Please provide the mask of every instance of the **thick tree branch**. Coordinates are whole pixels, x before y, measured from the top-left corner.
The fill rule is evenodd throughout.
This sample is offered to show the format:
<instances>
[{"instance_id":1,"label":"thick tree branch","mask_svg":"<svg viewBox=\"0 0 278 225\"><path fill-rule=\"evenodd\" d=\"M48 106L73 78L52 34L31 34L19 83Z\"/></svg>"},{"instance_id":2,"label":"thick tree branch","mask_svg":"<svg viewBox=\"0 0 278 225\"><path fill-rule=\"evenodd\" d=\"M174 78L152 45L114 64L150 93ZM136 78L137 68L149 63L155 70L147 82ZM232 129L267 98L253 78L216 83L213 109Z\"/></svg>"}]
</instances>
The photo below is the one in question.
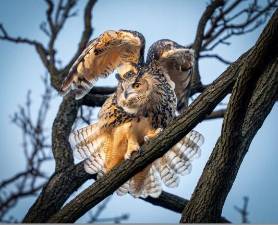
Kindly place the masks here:
<instances>
[{"instance_id":1,"label":"thick tree branch","mask_svg":"<svg viewBox=\"0 0 278 225\"><path fill-rule=\"evenodd\" d=\"M160 198L151 198L153 197L142 198L142 200L146 201L154 205L160 206L167 209L171 210L178 213L181 213L185 206L188 202L189 201L185 199L167 192L163 191L159 197Z\"/></svg>"},{"instance_id":2,"label":"thick tree branch","mask_svg":"<svg viewBox=\"0 0 278 225\"><path fill-rule=\"evenodd\" d=\"M181 222L215 222L219 221L225 200L231 188L243 159L253 138L267 116L275 102L275 97L278 87L278 61L277 57L278 49L277 41L278 37L278 9L274 14L256 44L257 47L253 49L247 58L234 87L224 119L221 135L216 145L200 179L197 185L190 201L184 209ZM264 72L263 72L265 65L268 65Z\"/></svg>"},{"instance_id":3,"label":"thick tree branch","mask_svg":"<svg viewBox=\"0 0 278 225\"><path fill-rule=\"evenodd\" d=\"M113 94L116 91L116 87L93 87L90 92L90 94L94 94L107 95Z\"/></svg>"},{"instance_id":4,"label":"thick tree branch","mask_svg":"<svg viewBox=\"0 0 278 225\"><path fill-rule=\"evenodd\" d=\"M242 123L233 121L241 121L239 114L232 122L238 125L232 129L228 129L223 126L222 136L218 141L214 150L206 166L203 174L198 183L190 202L185 208L181 222L185 223L186 222L220 222L219 220L226 197L234 181L242 161L254 136L263 123L275 102L275 96L273 92L278 89L278 81L277 77L278 73L278 61L276 60L266 71L258 81L255 90L248 107L253 112L251 113L247 111L245 119ZM241 131L239 131L239 124L241 124ZM231 123L231 119L229 119L228 123ZM269 81L274 82L270 85ZM235 132L236 127L238 132Z\"/></svg>"},{"instance_id":5,"label":"thick tree branch","mask_svg":"<svg viewBox=\"0 0 278 225\"><path fill-rule=\"evenodd\" d=\"M83 183L89 179L96 179L96 176L89 174L85 172L83 162L78 164L70 167L66 169L60 173L54 173L50 178L47 184L44 186L42 191L36 201L33 205L29 210L27 214L23 220L24 223L45 222L53 215L59 211L62 206L74 191L76 191Z\"/></svg>"},{"instance_id":6,"label":"thick tree branch","mask_svg":"<svg viewBox=\"0 0 278 225\"><path fill-rule=\"evenodd\" d=\"M52 149L56 165L56 173L64 169L73 165L73 157L68 139L69 135L70 135L72 126L76 118L79 106L77 102L72 95L65 96L61 104L58 112L53 124L52 133Z\"/></svg>"},{"instance_id":7,"label":"thick tree branch","mask_svg":"<svg viewBox=\"0 0 278 225\"><path fill-rule=\"evenodd\" d=\"M116 87L93 87L89 94L88 94L82 99L81 104L84 105L94 107L98 107L102 106L104 102L109 96L110 95L114 93L116 89Z\"/></svg>"}]
</instances>

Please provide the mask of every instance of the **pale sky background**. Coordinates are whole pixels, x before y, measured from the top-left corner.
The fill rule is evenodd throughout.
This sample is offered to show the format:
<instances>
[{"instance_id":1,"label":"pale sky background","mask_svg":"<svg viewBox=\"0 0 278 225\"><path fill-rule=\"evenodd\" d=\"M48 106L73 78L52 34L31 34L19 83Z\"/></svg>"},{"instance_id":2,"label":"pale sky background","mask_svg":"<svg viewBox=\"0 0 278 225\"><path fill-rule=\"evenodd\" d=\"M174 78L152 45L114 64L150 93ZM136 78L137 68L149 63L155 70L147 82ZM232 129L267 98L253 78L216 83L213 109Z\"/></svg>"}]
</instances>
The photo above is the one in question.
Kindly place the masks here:
<instances>
[{"instance_id":1,"label":"pale sky background","mask_svg":"<svg viewBox=\"0 0 278 225\"><path fill-rule=\"evenodd\" d=\"M109 0L99 0L93 10L93 22L94 32L92 38L109 29L126 29L137 30L145 36L147 48L154 42L163 38L168 38L185 45L193 41L198 21L208 1L198 0L194 1L176 0L145 0L137 1L119 0L115 1ZM24 168L25 163L21 146L22 140L20 130L10 122L10 117L25 100L27 91L31 89L34 106L32 113L36 115L43 88L40 76L45 75L45 70L36 53L32 47L25 45L17 45L0 41L0 79L2 85L0 89L0 102L2 109L0 120L0 147L1 151L0 160L0 179L6 178ZM250 196L249 210L250 214L249 220L254 223L278 223L278 198L277 187L278 183L277 166L278 153L275 141L277 137L278 129L277 123L278 109L276 104L264 124L255 137L245 158L232 189L228 196L223 211L223 216L234 222L240 222L239 214L234 210L234 205L242 206L242 197L246 195ZM39 29L39 25L45 18L46 5L44 1L32 0L1 0L0 5L0 20L5 26L10 34L14 36L19 35L33 39L47 41L46 37ZM130 219L126 222L150 222L177 223L180 219L180 215L129 196L119 197L114 194L112 200L104 212L103 217L119 216L123 213L130 213ZM203 134L205 138L201 157L193 162L193 168L191 174L181 178L180 187L166 190L185 198L189 199L200 176L208 158L220 133L222 119L200 123L195 129ZM65 63L71 58L75 51L80 37L83 26L82 20L84 6L86 1L81 1L78 5L78 17L72 18L67 22L57 42L58 57ZM245 51L255 43L263 27L252 33L232 39L232 45L217 48L217 52L221 55L232 61L236 59ZM226 66L210 58L210 60L201 61L200 68L203 82L208 83L212 81L224 71ZM34 200L33 198L23 200L11 213L18 218L22 218ZM48 118L48 127L50 131L61 98L57 97L52 103L51 111ZM113 76L107 79L99 81L96 85L115 85L116 81ZM87 222L85 215L79 222ZM53 173L53 167L49 166L49 173Z\"/></svg>"}]
</instances>

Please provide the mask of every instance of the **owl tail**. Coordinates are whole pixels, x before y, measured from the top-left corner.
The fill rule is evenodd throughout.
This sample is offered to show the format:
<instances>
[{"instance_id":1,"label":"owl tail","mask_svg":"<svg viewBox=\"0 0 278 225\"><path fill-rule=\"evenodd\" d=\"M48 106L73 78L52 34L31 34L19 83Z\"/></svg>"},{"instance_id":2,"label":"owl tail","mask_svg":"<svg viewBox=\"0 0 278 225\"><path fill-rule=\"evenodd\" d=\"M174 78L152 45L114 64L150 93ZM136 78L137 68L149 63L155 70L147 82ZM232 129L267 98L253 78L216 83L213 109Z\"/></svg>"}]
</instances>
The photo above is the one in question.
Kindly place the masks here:
<instances>
[{"instance_id":1,"label":"owl tail","mask_svg":"<svg viewBox=\"0 0 278 225\"><path fill-rule=\"evenodd\" d=\"M141 197L145 198L148 196L152 196L150 197L156 198L161 194L162 190L161 184L159 180L159 177L153 165L146 167L143 171L142 171L137 174L128 181L117 190L116 193L121 196L122 195L129 193L134 197L136 198Z\"/></svg>"}]
</instances>

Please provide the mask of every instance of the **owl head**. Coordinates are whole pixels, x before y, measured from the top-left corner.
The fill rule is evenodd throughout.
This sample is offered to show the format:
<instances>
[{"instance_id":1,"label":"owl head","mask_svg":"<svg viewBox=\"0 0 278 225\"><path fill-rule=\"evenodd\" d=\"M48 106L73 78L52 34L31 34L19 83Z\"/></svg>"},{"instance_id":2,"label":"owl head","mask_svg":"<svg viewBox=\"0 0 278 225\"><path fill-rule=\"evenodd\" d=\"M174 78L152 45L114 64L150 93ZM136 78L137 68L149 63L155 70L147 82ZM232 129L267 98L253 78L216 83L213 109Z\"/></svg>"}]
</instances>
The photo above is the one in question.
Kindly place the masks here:
<instances>
[{"instance_id":1,"label":"owl head","mask_svg":"<svg viewBox=\"0 0 278 225\"><path fill-rule=\"evenodd\" d=\"M129 71L122 76L118 74L116 74L116 78L118 79L119 83L116 94L117 96L117 104L122 108L128 113L133 114L135 114L140 111L148 104L152 94L153 86L153 80L146 73L138 74L137 71Z\"/></svg>"}]
</instances>

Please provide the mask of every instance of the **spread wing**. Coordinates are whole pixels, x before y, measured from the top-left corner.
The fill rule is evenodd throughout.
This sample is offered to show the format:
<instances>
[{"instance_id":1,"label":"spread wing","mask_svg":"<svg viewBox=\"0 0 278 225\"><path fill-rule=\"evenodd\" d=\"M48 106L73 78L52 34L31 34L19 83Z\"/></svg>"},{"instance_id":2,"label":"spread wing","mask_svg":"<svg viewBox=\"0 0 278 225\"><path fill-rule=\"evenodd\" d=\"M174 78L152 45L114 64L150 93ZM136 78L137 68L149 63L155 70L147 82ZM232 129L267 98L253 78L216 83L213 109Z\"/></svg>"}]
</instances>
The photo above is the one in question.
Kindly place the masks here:
<instances>
[{"instance_id":1,"label":"spread wing","mask_svg":"<svg viewBox=\"0 0 278 225\"><path fill-rule=\"evenodd\" d=\"M162 67L166 69L170 78L175 84L175 91L177 96L178 102L178 110L183 108L188 105L188 98L190 90L190 86L191 76L194 60L194 50L186 48L173 41L167 39L163 39L156 42L151 46L148 52L147 59L147 64L151 63L154 60L158 61Z\"/></svg>"},{"instance_id":2,"label":"spread wing","mask_svg":"<svg viewBox=\"0 0 278 225\"><path fill-rule=\"evenodd\" d=\"M98 78L107 76L120 66L121 68L125 65L132 65L140 63L143 59L145 41L143 35L138 32L134 31L118 30L120 31L106 31L97 38L91 41L73 65L63 83L61 89L62 94L67 94L71 90L73 90L77 99L81 98L88 93Z\"/></svg>"}]
</instances>

